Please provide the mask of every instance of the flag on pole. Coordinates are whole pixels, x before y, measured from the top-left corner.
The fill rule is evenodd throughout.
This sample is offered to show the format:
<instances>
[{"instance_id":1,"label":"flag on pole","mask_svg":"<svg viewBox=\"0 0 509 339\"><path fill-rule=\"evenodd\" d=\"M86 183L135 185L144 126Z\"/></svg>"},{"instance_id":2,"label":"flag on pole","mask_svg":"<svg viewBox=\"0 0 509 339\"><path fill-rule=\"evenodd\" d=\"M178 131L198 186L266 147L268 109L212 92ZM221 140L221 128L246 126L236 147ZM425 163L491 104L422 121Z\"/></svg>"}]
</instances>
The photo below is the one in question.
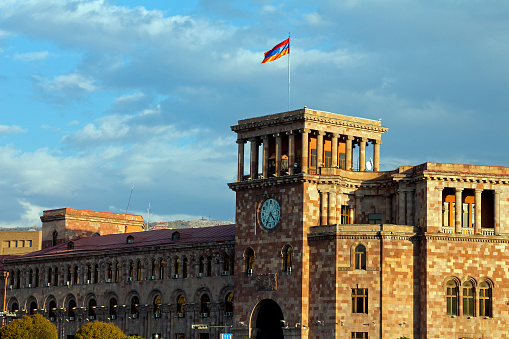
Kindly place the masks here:
<instances>
[{"instance_id":1,"label":"flag on pole","mask_svg":"<svg viewBox=\"0 0 509 339\"><path fill-rule=\"evenodd\" d=\"M265 55L264 60L261 62L264 63L270 62L290 53L290 38L289 38L274 47L270 50L264 53Z\"/></svg>"}]
</instances>

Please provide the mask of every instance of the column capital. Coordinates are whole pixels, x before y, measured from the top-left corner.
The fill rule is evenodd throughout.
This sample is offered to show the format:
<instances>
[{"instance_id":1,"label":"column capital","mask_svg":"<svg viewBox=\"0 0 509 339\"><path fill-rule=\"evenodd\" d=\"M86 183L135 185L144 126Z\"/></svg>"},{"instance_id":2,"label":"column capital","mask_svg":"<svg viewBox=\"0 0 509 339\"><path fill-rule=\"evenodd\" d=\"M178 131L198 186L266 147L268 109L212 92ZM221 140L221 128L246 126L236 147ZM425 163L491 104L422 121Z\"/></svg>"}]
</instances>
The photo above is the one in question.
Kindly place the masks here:
<instances>
[{"instance_id":1,"label":"column capital","mask_svg":"<svg viewBox=\"0 0 509 339\"><path fill-rule=\"evenodd\" d=\"M354 136L350 135L345 135L345 140L354 140Z\"/></svg>"},{"instance_id":2,"label":"column capital","mask_svg":"<svg viewBox=\"0 0 509 339\"><path fill-rule=\"evenodd\" d=\"M262 136L261 137L262 141L265 143L268 139L270 136L268 135L264 135Z\"/></svg>"},{"instance_id":3,"label":"column capital","mask_svg":"<svg viewBox=\"0 0 509 339\"><path fill-rule=\"evenodd\" d=\"M455 189L455 192L461 192L465 189L464 188L458 187L453 188Z\"/></svg>"},{"instance_id":4,"label":"column capital","mask_svg":"<svg viewBox=\"0 0 509 339\"><path fill-rule=\"evenodd\" d=\"M258 138L256 137L252 137L247 140L250 142L256 142Z\"/></svg>"},{"instance_id":5,"label":"column capital","mask_svg":"<svg viewBox=\"0 0 509 339\"><path fill-rule=\"evenodd\" d=\"M273 133L272 136L275 137L281 137L283 133L279 132L275 132L277 133Z\"/></svg>"},{"instance_id":6,"label":"column capital","mask_svg":"<svg viewBox=\"0 0 509 339\"><path fill-rule=\"evenodd\" d=\"M299 129L299 132L302 133L311 133L311 130L308 128L302 128L304 129Z\"/></svg>"},{"instance_id":7,"label":"column capital","mask_svg":"<svg viewBox=\"0 0 509 339\"><path fill-rule=\"evenodd\" d=\"M380 140L373 139L375 140L371 140L371 143L374 145L378 144L379 145L383 144L382 143L382 141Z\"/></svg>"},{"instance_id":8,"label":"column capital","mask_svg":"<svg viewBox=\"0 0 509 339\"><path fill-rule=\"evenodd\" d=\"M359 138L359 142L363 142L365 143L369 141L370 140L366 137L359 137L358 140Z\"/></svg>"},{"instance_id":9,"label":"column capital","mask_svg":"<svg viewBox=\"0 0 509 339\"><path fill-rule=\"evenodd\" d=\"M246 143L246 139L237 139L236 142L238 144L242 144Z\"/></svg>"},{"instance_id":10,"label":"column capital","mask_svg":"<svg viewBox=\"0 0 509 339\"><path fill-rule=\"evenodd\" d=\"M289 130L289 131L284 132L285 134L290 135L295 135L296 133L297 132L293 130Z\"/></svg>"},{"instance_id":11,"label":"column capital","mask_svg":"<svg viewBox=\"0 0 509 339\"><path fill-rule=\"evenodd\" d=\"M318 135L324 136L326 133L326 132L321 130L318 130L315 132L317 136Z\"/></svg>"},{"instance_id":12,"label":"column capital","mask_svg":"<svg viewBox=\"0 0 509 339\"><path fill-rule=\"evenodd\" d=\"M477 188L474 189L475 193L482 193L483 191L483 189Z\"/></svg>"},{"instance_id":13,"label":"column capital","mask_svg":"<svg viewBox=\"0 0 509 339\"><path fill-rule=\"evenodd\" d=\"M334 138L339 138L340 134L339 133L335 133L334 132L330 133L331 137Z\"/></svg>"}]
</instances>

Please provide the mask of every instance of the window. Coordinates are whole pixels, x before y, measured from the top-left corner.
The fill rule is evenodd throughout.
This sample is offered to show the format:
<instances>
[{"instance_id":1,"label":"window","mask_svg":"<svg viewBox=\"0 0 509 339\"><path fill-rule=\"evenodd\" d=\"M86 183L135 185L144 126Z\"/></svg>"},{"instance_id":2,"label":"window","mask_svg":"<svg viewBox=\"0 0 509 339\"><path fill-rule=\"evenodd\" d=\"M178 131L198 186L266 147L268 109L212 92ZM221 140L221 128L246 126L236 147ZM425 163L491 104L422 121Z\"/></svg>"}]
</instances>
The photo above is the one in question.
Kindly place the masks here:
<instances>
[{"instance_id":1,"label":"window","mask_svg":"<svg viewBox=\"0 0 509 339\"><path fill-rule=\"evenodd\" d=\"M126 242L128 244L133 244L134 242L134 237L132 236L128 236Z\"/></svg>"},{"instance_id":2,"label":"window","mask_svg":"<svg viewBox=\"0 0 509 339\"><path fill-rule=\"evenodd\" d=\"M230 259L228 255L226 254L225 253L223 260L223 272L229 272L230 270Z\"/></svg>"},{"instance_id":3,"label":"window","mask_svg":"<svg viewBox=\"0 0 509 339\"><path fill-rule=\"evenodd\" d=\"M283 254L283 270L287 272L291 272L293 263L293 250L292 246L288 245L284 247Z\"/></svg>"},{"instance_id":4,"label":"window","mask_svg":"<svg viewBox=\"0 0 509 339\"><path fill-rule=\"evenodd\" d=\"M75 265L74 268L74 273L73 284L78 284L79 281L78 277L79 269L77 265Z\"/></svg>"},{"instance_id":5,"label":"window","mask_svg":"<svg viewBox=\"0 0 509 339\"><path fill-rule=\"evenodd\" d=\"M210 311L209 308L210 301L210 297L207 294L203 294L201 297L200 304L200 313L203 315L207 315L207 317Z\"/></svg>"},{"instance_id":6,"label":"window","mask_svg":"<svg viewBox=\"0 0 509 339\"><path fill-rule=\"evenodd\" d=\"M33 271L31 268L29 271L28 284L32 284L33 278Z\"/></svg>"},{"instance_id":7,"label":"window","mask_svg":"<svg viewBox=\"0 0 509 339\"><path fill-rule=\"evenodd\" d=\"M11 241L7 241L3 243L7 244L6 245L6 247L10 248L11 246Z\"/></svg>"},{"instance_id":8,"label":"window","mask_svg":"<svg viewBox=\"0 0 509 339\"><path fill-rule=\"evenodd\" d=\"M68 266L67 271L67 277L66 281L70 283L72 279L72 270L71 266Z\"/></svg>"},{"instance_id":9,"label":"window","mask_svg":"<svg viewBox=\"0 0 509 339\"><path fill-rule=\"evenodd\" d=\"M209 256L207 258L207 273L206 271L208 277L212 276L212 258L213 257Z\"/></svg>"},{"instance_id":10,"label":"window","mask_svg":"<svg viewBox=\"0 0 509 339\"><path fill-rule=\"evenodd\" d=\"M94 270L93 283L98 283L99 275L99 269L98 264L96 264Z\"/></svg>"},{"instance_id":11,"label":"window","mask_svg":"<svg viewBox=\"0 0 509 339\"><path fill-rule=\"evenodd\" d=\"M200 274L204 274L204 258L201 256L199 259L199 272Z\"/></svg>"},{"instance_id":12,"label":"window","mask_svg":"<svg viewBox=\"0 0 509 339\"><path fill-rule=\"evenodd\" d=\"M361 244L357 246L356 245L354 254L355 260L355 269L362 270L366 270L366 247Z\"/></svg>"},{"instance_id":13,"label":"window","mask_svg":"<svg viewBox=\"0 0 509 339\"><path fill-rule=\"evenodd\" d=\"M21 286L21 277L20 270L17 270L16 273L16 287L18 290ZM47 278L51 279L51 275Z\"/></svg>"},{"instance_id":14,"label":"window","mask_svg":"<svg viewBox=\"0 0 509 339\"><path fill-rule=\"evenodd\" d=\"M180 273L180 260L177 256L175 259L174 274L178 276Z\"/></svg>"},{"instance_id":15,"label":"window","mask_svg":"<svg viewBox=\"0 0 509 339\"><path fill-rule=\"evenodd\" d=\"M113 265L110 263L108 263L108 268L107 279L109 279L111 281L113 278Z\"/></svg>"},{"instance_id":16,"label":"window","mask_svg":"<svg viewBox=\"0 0 509 339\"><path fill-rule=\"evenodd\" d=\"M161 259L159 265L159 279L164 279L164 272L165 260L163 259Z\"/></svg>"},{"instance_id":17,"label":"window","mask_svg":"<svg viewBox=\"0 0 509 339\"><path fill-rule=\"evenodd\" d=\"M54 269L54 277L53 275L54 280L53 285L56 286L58 285L58 269L56 266Z\"/></svg>"},{"instance_id":18,"label":"window","mask_svg":"<svg viewBox=\"0 0 509 339\"><path fill-rule=\"evenodd\" d=\"M446 189L444 189L443 198L443 206L442 210L443 216L442 221L443 219L443 226L448 227L454 227L455 202L455 194L449 194L453 192L446 192Z\"/></svg>"},{"instance_id":19,"label":"window","mask_svg":"<svg viewBox=\"0 0 509 339\"><path fill-rule=\"evenodd\" d=\"M188 276L188 259L186 258L183 259L182 274L183 278L187 278Z\"/></svg>"},{"instance_id":20,"label":"window","mask_svg":"<svg viewBox=\"0 0 509 339\"><path fill-rule=\"evenodd\" d=\"M137 271L136 280L141 281L142 279L142 264L140 260L138 260L137 265Z\"/></svg>"},{"instance_id":21,"label":"window","mask_svg":"<svg viewBox=\"0 0 509 339\"><path fill-rule=\"evenodd\" d=\"M117 262L116 264L115 279L116 282L119 282L120 276L120 263Z\"/></svg>"},{"instance_id":22,"label":"window","mask_svg":"<svg viewBox=\"0 0 509 339\"><path fill-rule=\"evenodd\" d=\"M447 289L446 293L447 305L447 315L453 316L457 316L458 314L458 287L455 281L453 280L449 280L446 285L446 289Z\"/></svg>"},{"instance_id":23,"label":"window","mask_svg":"<svg viewBox=\"0 0 509 339\"><path fill-rule=\"evenodd\" d=\"M85 279L89 282L91 282L92 278L92 267L90 263L87 267L87 279Z\"/></svg>"},{"instance_id":24,"label":"window","mask_svg":"<svg viewBox=\"0 0 509 339\"><path fill-rule=\"evenodd\" d=\"M178 240L180 240L180 233L178 232L174 232L172 235L172 239L173 241Z\"/></svg>"},{"instance_id":25,"label":"window","mask_svg":"<svg viewBox=\"0 0 509 339\"><path fill-rule=\"evenodd\" d=\"M342 205L341 208L341 224L351 224L351 218L350 216L351 212L351 208L347 205Z\"/></svg>"},{"instance_id":26,"label":"window","mask_svg":"<svg viewBox=\"0 0 509 339\"><path fill-rule=\"evenodd\" d=\"M52 268L50 267L49 269L48 267L47 283L47 284L51 285L52 275Z\"/></svg>"},{"instance_id":27,"label":"window","mask_svg":"<svg viewBox=\"0 0 509 339\"><path fill-rule=\"evenodd\" d=\"M57 308L56 302L55 300L51 300L49 304L48 314L49 318L53 318L53 320L56 316L56 314L55 312Z\"/></svg>"},{"instance_id":28,"label":"window","mask_svg":"<svg viewBox=\"0 0 509 339\"><path fill-rule=\"evenodd\" d=\"M109 317L111 318L113 317L111 316L116 317L117 313L117 302L116 298L111 298L109 302Z\"/></svg>"},{"instance_id":29,"label":"window","mask_svg":"<svg viewBox=\"0 0 509 339\"><path fill-rule=\"evenodd\" d=\"M317 167L317 151L316 149L312 149L310 150L311 154L310 163L310 167Z\"/></svg>"},{"instance_id":30,"label":"window","mask_svg":"<svg viewBox=\"0 0 509 339\"><path fill-rule=\"evenodd\" d=\"M352 332L352 334L351 338L354 339L368 339L368 332Z\"/></svg>"},{"instance_id":31,"label":"window","mask_svg":"<svg viewBox=\"0 0 509 339\"><path fill-rule=\"evenodd\" d=\"M245 254L245 266L247 274L252 273L254 261L254 253L253 249L249 247L249 248L246 249Z\"/></svg>"},{"instance_id":32,"label":"window","mask_svg":"<svg viewBox=\"0 0 509 339\"><path fill-rule=\"evenodd\" d=\"M95 299L90 299L88 305L88 315L89 319L95 319L96 317L96 308L97 304Z\"/></svg>"},{"instance_id":33,"label":"window","mask_svg":"<svg viewBox=\"0 0 509 339\"><path fill-rule=\"evenodd\" d=\"M157 260L154 258L152 262L152 276L155 277L156 277L157 273Z\"/></svg>"},{"instance_id":34,"label":"window","mask_svg":"<svg viewBox=\"0 0 509 339\"><path fill-rule=\"evenodd\" d=\"M233 299L234 301L233 293L228 293L225 298L225 313L229 316L231 316L233 313Z\"/></svg>"},{"instance_id":35,"label":"window","mask_svg":"<svg viewBox=\"0 0 509 339\"><path fill-rule=\"evenodd\" d=\"M70 241L67 245L67 249L70 250L74 249L74 242Z\"/></svg>"},{"instance_id":36,"label":"window","mask_svg":"<svg viewBox=\"0 0 509 339\"><path fill-rule=\"evenodd\" d=\"M184 307L185 301L186 301L184 296L183 295L179 295L177 298L177 313L183 315L185 314L183 305Z\"/></svg>"},{"instance_id":37,"label":"window","mask_svg":"<svg viewBox=\"0 0 509 339\"><path fill-rule=\"evenodd\" d=\"M26 241L22 240L20 242L20 247L25 247L25 242Z\"/></svg>"},{"instance_id":38,"label":"window","mask_svg":"<svg viewBox=\"0 0 509 339\"><path fill-rule=\"evenodd\" d=\"M153 304L154 313L155 317L160 317L162 312L160 307L162 303L162 299L160 295L156 295L154 299Z\"/></svg>"},{"instance_id":39,"label":"window","mask_svg":"<svg viewBox=\"0 0 509 339\"><path fill-rule=\"evenodd\" d=\"M346 155L345 153L341 153L340 152L338 161L339 163L339 168L344 169L346 169Z\"/></svg>"},{"instance_id":40,"label":"window","mask_svg":"<svg viewBox=\"0 0 509 339\"><path fill-rule=\"evenodd\" d=\"M53 246L57 245L58 232L55 229L52 235L53 236L52 239L52 244Z\"/></svg>"},{"instance_id":41,"label":"window","mask_svg":"<svg viewBox=\"0 0 509 339\"><path fill-rule=\"evenodd\" d=\"M492 298L491 288L487 282L485 281L484 281L480 283L479 288L479 315L481 316L488 317L492 317L491 308L492 301L491 296Z\"/></svg>"},{"instance_id":42,"label":"window","mask_svg":"<svg viewBox=\"0 0 509 339\"><path fill-rule=\"evenodd\" d=\"M34 280L35 287L39 287L39 270L40 269L36 268L35 273L35 282Z\"/></svg>"},{"instance_id":43,"label":"window","mask_svg":"<svg viewBox=\"0 0 509 339\"><path fill-rule=\"evenodd\" d=\"M371 224L381 224L382 222L382 214L378 213L372 213L368 214L368 223Z\"/></svg>"},{"instance_id":44,"label":"window","mask_svg":"<svg viewBox=\"0 0 509 339\"><path fill-rule=\"evenodd\" d=\"M131 316L135 316L132 318L136 318L138 316L139 312L138 308L139 304L139 299L137 296L133 296L131 299L131 306L130 308Z\"/></svg>"},{"instance_id":45,"label":"window","mask_svg":"<svg viewBox=\"0 0 509 339\"><path fill-rule=\"evenodd\" d=\"M32 240L28 240L27 242L27 246L30 247L32 247Z\"/></svg>"},{"instance_id":46,"label":"window","mask_svg":"<svg viewBox=\"0 0 509 339\"><path fill-rule=\"evenodd\" d=\"M462 227L472 228L474 227L475 219L475 197L471 195L468 195L464 197L462 205Z\"/></svg>"},{"instance_id":47,"label":"window","mask_svg":"<svg viewBox=\"0 0 509 339\"><path fill-rule=\"evenodd\" d=\"M129 277L133 279L134 279L135 271L134 263L131 260L130 264L129 273Z\"/></svg>"},{"instance_id":48,"label":"window","mask_svg":"<svg viewBox=\"0 0 509 339\"><path fill-rule=\"evenodd\" d=\"M75 320L76 300L70 300L68 304L67 312L68 318L71 321Z\"/></svg>"},{"instance_id":49,"label":"window","mask_svg":"<svg viewBox=\"0 0 509 339\"><path fill-rule=\"evenodd\" d=\"M472 317L474 316L474 288L471 282L467 281L462 284L463 290L463 316L467 316Z\"/></svg>"},{"instance_id":50,"label":"window","mask_svg":"<svg viewBox=\"0 0 509 339\"><path fill-rule=\"evenodd\" d=\"M326 151L324 152L325 158L325 167L332 167L332 152L330 151Z\"/></svg>"},{"instance_id":51,"label":"window","mask_svg":"<svg viewBox=\"0 0 509 339\"><path fill-rule=\"evenodd\" d=\"M363 313L367 314L368 312L368 289L358 288L354 288L356 289L352 289L352 313Z\"/></svg>"},{"instance_id":52,"label":"window","mask_svg":"<svg viewBox=\"0 0 509 339\"><path fill-rule=\"evenodd\" d=\"M11 311L12 313L16 313L20 310L19 309L18 303L14 302L11 306Z\"/></svg>"},{"instance_id":53,"label":"window","mask_svg":"<svg viewBox=\"0 0 509 339\"><path fill-rule=\"evenodd\" d=\"M37 307L37 303L34 301L33 300L30 304L29 311L29 315L33 315L36 314Z\"/></svg>"}]
</instances>

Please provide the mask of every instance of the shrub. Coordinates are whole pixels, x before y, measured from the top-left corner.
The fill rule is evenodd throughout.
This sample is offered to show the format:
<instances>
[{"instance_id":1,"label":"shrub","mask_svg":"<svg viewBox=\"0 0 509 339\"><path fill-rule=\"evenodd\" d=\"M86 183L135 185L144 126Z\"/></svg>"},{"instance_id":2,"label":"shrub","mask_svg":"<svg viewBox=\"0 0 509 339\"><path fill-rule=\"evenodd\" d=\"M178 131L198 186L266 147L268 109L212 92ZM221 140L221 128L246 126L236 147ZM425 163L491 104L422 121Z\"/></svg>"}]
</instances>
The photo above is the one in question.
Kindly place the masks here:
<instances>
[{"instance_id":1,"label":"shrub","mask_svg":"<svg viewBox=\"0 0 509 339\"><path fill-rule=\"evenodd\" d=\"M94 321L96 322L89 323L79 328L75 335L75 339L125 339L126 337L120 328L111 323L107 323L98 321Z\"/></svg>"},{"instance_id":2,"label":"shrub","mask_svg":"<svg viewBox=\"0 0 509 339\"><path fill-rule=\"evenodd\" d=\"M35 338L40 339L57 339L57 329L51 322L40 315L33 315L29 316L24 316L11 322L0 329L0 339L31 339Z\"/></svg>"}]
</instances>

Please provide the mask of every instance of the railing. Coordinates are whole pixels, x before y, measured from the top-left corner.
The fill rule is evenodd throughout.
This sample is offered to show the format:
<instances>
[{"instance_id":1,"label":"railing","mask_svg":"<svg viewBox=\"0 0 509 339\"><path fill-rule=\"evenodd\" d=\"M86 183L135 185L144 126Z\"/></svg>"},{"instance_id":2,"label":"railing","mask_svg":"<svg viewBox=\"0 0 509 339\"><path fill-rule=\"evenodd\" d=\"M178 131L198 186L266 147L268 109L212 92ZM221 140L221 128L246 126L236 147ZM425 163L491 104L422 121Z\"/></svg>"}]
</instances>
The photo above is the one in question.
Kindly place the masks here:
<instances>
[{"instance_id":1,"label":"railing","mask_svg":"<svg viewBox=\"0 0 509 339\"><path fill-rule=\"evenodd\" d=\"M442 226L442 232L445 233L455 233L455 231L454 227L450 227Z\"/></svg>"},{"instance_id":2,"label":"railing","mask_svg":"<svg viewBox=\"0 0 509 339\"><path fill-rule=\"evenodd\" d=\"M476 234L475 233L473 228L462 228L462 234L472 235Z\"/></svg>"},{"instance_id":3,"label":"railing","mask_svg":"<svg viewBox=\"0 0 509 339\"><path fill-rule=\"evenodd\" d=\"M472 235L476 234L475 233L475 229L471 227L466 227L461 229L461 234ZM454 234L455 232L455 228L453 227L442 226L441 231L443 232L441 233ZM491 236L489 235L494 235L494 229L492 228L482 228L481 230L481 234Z\"/></svg>"},{"instance_id":4,"label":"railing","mask_svg":"<svg viewBox=\"0 0 509 339\"><path fill-rule=\"evenodd\" d=\"M485 228L481 229L482 236L483 235L494 235L494 229L492 228Z\"/></svg>"}]
</instances>

